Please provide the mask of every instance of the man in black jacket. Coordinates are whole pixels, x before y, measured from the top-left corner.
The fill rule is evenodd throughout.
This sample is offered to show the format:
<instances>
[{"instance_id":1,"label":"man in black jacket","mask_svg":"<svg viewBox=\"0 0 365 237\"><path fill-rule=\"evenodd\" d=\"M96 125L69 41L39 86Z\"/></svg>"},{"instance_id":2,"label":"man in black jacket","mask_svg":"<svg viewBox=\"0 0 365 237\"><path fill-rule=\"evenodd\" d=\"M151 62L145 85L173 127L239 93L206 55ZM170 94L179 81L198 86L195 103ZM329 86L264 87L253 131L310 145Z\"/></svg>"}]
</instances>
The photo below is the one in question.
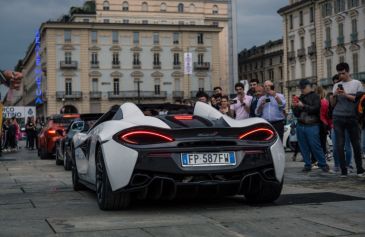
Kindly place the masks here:
<instances>
[{"instance_id":1,"label":"man in black jacket","mask_svg":"<svg viewBox=\"0 0 365 237\"><path fill-rule=\"evenodd\" d=\"M319 95L312 91L311 83L307 79L303 79L298 83L302 93L300 97L293 97L293 111L294 115L298 118L297 131L297 137L298 141L305 165L303 171L306 172L311 171L312 166L311 159L311 153L318 162L318 166L325 172L329 172L329 168L326 162L320 140L320 99Z\"/></svg>"}]
</instances>

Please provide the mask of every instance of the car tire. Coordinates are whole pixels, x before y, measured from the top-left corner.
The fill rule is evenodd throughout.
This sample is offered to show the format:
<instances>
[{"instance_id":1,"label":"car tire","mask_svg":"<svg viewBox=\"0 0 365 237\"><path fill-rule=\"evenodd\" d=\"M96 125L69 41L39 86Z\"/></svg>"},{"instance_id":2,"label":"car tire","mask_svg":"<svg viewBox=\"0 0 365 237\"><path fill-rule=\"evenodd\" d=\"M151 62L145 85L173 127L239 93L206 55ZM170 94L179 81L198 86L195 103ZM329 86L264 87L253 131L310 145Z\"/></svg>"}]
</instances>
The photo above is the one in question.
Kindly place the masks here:
<instances>
[{"instance_id":1,"label":"car tire","mask_svg":"<svg viewBox=\"0 0 365 237\"><path fill-rule=\"evenodd\" d=\"M271 182L264 181L266 182L260 181L261 182L259 185L257 189L248 191L244 194L246 199L249 203L257 204L264 203L269 203L273 202L279 198L280 197L283 185L283 180L281 183L275 182L269 181Z\"/></svg>"},{"instance_id":2,"label":"car tire","mask_svg":"<svg viewBox=\"0 0 365 237\"><path fill-rule=\"evenodd\" d=\"M71 169L72 171L72 178L73 190L76 191L80 191L88 189L82 184L80 182L77 169L76 164L73 164Z\"/></svg>"},{"instance_id":3,"label":"car tire","mask_svg":"<svg viewBox=\"0 0 365 237\"><path fill-rule=\"evenodd\" d=\"M72 169L71 157L70 159L67 155L67 152L64 152L64 160L63 165L64 163L64 168L67 172L68 171Z\"/></svg>"},{"instance_id":4,"label":"car tire","mask_svg":"<svg viewBox=\"0 0 365 237\"><path fill-rule=\"evenodd\" d=\"M113 193L109 180L104 161L101 149L98 149L96 159L96 187L97 201L98 205L101 210L115 210L126 209L130 204L131 199L129 193L120 192L118 193Z\"/></svg>"},{"instance_id":5,"label":"car tire","mask_svg":"<svg viewBox=\"0 0 365 237\"><path fill-rule=\"evenodd\" d=\"M56 161L56 165L58 165L58 166L63 164L63 163L59 158L59 152L57 148L56 150L56 155L55 159Z\"/></svg>"},{"instance_id":6,"label":"car tire","mask_svg":"<svg viewBox=\"0 0 365 237\"><path fill-rule=\"evenodd\" d=\"M40 159L43 160L48 159L48 153L42 149L41 148L39 152L40 156Z\"/></svg>"}]
</instances>

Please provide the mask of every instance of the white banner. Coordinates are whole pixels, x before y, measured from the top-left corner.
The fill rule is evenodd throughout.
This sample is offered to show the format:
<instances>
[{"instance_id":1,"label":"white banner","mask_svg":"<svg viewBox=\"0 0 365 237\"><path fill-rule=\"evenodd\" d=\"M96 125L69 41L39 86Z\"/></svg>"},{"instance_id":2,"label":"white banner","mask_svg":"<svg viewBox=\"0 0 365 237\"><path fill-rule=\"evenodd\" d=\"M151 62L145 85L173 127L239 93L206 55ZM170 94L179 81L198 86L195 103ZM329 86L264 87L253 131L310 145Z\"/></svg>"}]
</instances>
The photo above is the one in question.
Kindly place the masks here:
<instances>
[{"instance_id":1,"label":"white banner","mask_svg":"<svg viewBox=\"0 0 365 237\"><path fill-rule=\"evenodd\" d=\"M36 118L36 107L32 106L6 106L8 107L3 107L3 119L15 117L18 118L23 118L32 117Z\"/></svg>"},{"instance_id":2,"label":"white banner","mask_svg":"<svg viewBox=\"0 0 365 237\"><path fill-rule=\"evenodd\" d=\"M193 73L193 67L192 63L193 65L192 58L192 53L191 53L187 52L189 53L184 53L184 74L187 75L192 75Z\"/></svg>"}]
</instances>

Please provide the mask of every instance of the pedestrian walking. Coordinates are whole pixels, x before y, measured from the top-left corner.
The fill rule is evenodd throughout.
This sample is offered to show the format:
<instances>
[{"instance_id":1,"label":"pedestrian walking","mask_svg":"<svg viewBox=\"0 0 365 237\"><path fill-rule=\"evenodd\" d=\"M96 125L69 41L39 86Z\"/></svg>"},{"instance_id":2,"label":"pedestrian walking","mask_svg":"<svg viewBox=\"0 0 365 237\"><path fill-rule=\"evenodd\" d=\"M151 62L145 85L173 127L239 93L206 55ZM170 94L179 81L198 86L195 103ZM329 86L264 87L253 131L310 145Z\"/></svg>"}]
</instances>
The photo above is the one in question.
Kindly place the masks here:
<instances>
[{"instance_id":1,"label":"pedestrian walking","mask_svg":"<svg viewBox=\"0 0 365 237\"><path fill-rule=\"evenodd\" d=\"M328 172L329 170L321 144L320 139L320 108L321 104L319 95L314 92L311 85L310 81L306 79L302 79L299 83L299 87L301 91L301 97L293 97L292 106L293 111L294 115L298 118L297 129L297 137L301 153L305 164L303 170L304 172L308 172L312 170L311 154L316 159L318 163L318 167L324 172Z\"/></svg>"},{"instance_id":2,"label":"pedestrian walking","mask_svg":"<svg viewBox=\"0 0 365 237\"><path fill-rule=\"evenodd\" d=\"M29 148L30 150L34 150L35 141L36 129L34 121L34 117L31 117L29 121L27 122L26 127L27 132L28 130L29 142Z\"/></svg>"},{"instance_id":3,"label":"pedestrian walking","mask_svg":"<svg viewBox=\"0 0 365 237\"><path fill-rule=\"evenodd\" d=\"M264 86L265 95L259 98L257 107L255 111L256 115L266 120L275 128L279 135L282 142L283 140L285 121L285 117L284 110L286 106L286 100L283 94L275 92L274 84L270 81L265 81Z\"/></svg>"},{"instance_id":4,"label":"pedestrian walking","mask_svg":"<svg viewBox=\"0 0 365 237\"><path fill-rule=\"evenodd\" d=\"M341 63L335 66L341 81L335 84L333 88L333 93L334 95L331 102L333 107L333 119L336 138L336 146L339 156L339 160L341 171L341 177L347 177L348 173L348 170L345 158L345 132L348 131L353 149L358 177L365 177L364 169L362 166L362 155L360 143L360 128L357 119L355 99L358 92L362 92L363 88L361 82L351 78L349 65L346 63Z\"/></svg>"},{"instance_id":5,"label":"pedestrian walking","mask_svg":"<svg viewBox=\"0 0 365 237\"><path fill-rule=\"evenodd\" d=\"M15 119L16 118L12 118L11 117L10 122L7 135L9 151L16 151L16 130L15 121L14 123Z\"/></svg>"}]
</instances>

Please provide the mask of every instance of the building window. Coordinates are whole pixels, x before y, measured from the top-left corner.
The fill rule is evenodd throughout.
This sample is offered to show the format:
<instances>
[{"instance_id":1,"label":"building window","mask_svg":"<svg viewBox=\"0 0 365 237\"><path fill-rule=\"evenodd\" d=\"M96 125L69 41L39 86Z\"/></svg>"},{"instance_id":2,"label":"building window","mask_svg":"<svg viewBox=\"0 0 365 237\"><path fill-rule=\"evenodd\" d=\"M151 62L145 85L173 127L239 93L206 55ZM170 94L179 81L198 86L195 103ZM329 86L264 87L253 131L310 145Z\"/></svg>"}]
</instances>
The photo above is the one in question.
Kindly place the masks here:
<instances>
[{"instance_id":1,"label":"building window","mask_svg":"<svg viewBox=\"0 0 365 237\"><path fill-rule=\"evenodd\" d=\"M352 8L360 6L359 5L359 0L348 0L348 7L349 9Z\"/></svg>"},{"instance_id":2,"label":"building window","mask_svg":"<svg viewBox=\"0 0 365 237\"><path fill-rule=\"evenodd\" d=\"M110 10L110 6L108 1L104 1L103 4L103 10L106 11Z\"/></svg>"},{"instance_id":3,"label":"building window","mask_svg":"<svg viewBox=\"0 0 365 237\"><path fill-rule=\"evenodd\" d=\"M144 25L148 24L148 20L142 20L142 24L146 24Z\"/></svg>"},{"instance_id":4,"label":"building window","mask_svg":"<svg viewBox=\"0 0 365 237\"><path fill-rule=\"evenodd\" d=\"M326 64L327 68L327 78L332 78L332 61L331 59L327 59L326 62L327 66Z\"/></svg>"},{"instance_id":5,"label":"building window","mask_svg":"<svg viewBox=\"0 0 365 237\"><path fill-rule=\"evenodd\" d=\"M340 33L338 33L340 37L343 37L344 35L344 27L343 23L339 23L338 26L338 32Z\"/></svg>"},{"instance_id":6,"label":"building window","mask_svg":"<svg viewBox=\"0 0 365 237\"><path fill-rule=\"evenodd\" d=\"M290 69L291 75L291 80L296 80L295 67L296 66L291 66L291 71Z\"/></svg>"},{"instance_id":7,"label":"building window","mask_svg":"<svg viewBox=\"0 0 365 237\"><path fill-rule=\"evenodd\" d=\"M98 90L98 79L97 78L93 78L92 81L92 92L97 92Z\"/></svg>"},{"instance_id":8,"label":"building window","mask_svg":"<svg viewBox=\"0 0 365 237\"><path fill-rule=\"evenodd\" d=\"M300 40L301 45L301 49L304 49L305 47L305 41L304 37L301 37Z\"/></svg>"},{"instance_id":9,"label":"building window","mask_svg":"<svg viewBox=\"0 0 365 237\"><path fill-rule=\"evenodd\" d=\"M140 65L141 64L140 61L140 57L139 53L134 53L133 56L133 65Z\"/></svg>"},{"instance_id":10,"label":"building window","mask_svg":"<svg viewBox=\"0 0 365 237\"><path fill-rule=\"evenodd\" d=\"M92 43L97 43L97 31L92 31L91 34L91 39Z\"/></svg>"},{"instance_id":11,"label":"building window","mask_svg":"<svg viewBox=\"0 0 365 237\"><path fill-rule=\"evenodd\" d=\"M162 12L166 12L167 8L167 7L166 3L161 3L160 7L160 11Z\"/></svg>"},{"instance_id":12,"label":"building window","mask_svg":"<svg viewBox=\"0 0 365 237\"><path fill-rule=\"evenodd\" d=\"M154 91L156 95L160 95L161 94L160 87L160 79L155 79Z\"/></svg>"},{"instance_id":13,"label":"building window","mask_svg":"<svg viewBox=\"0 0 365 237\"><path fill-rule=\"evenodd\" d=\"M114 43L118 43L119 41L119 36L118 31L113 31L112 34L112 42Z\"/></svg>"},{"instance_id":14,"label":"building window","mask_svg":"<svg viewBox=\"0 0 365 237\"><path fill-rule=\"evenodd\" d=\"M200 65L204 64L204 54L200 53L199 55L198 53L198 64Z\"/></svg>"},{"instance_id":15,"label":"building window","mask_svg":"<svg viewBox=\"0 0 365 237\"><path fill-rule=\"evenodd\" d=\"M64 42L71 42L71 30L65 30L64 33Z\"/></svg>"},{"instance_id":16,"label":"building window","mask_svg":"<svg viewBox=\"0 0 365 237\"><path fill-rule=\"evenodd\" d=\"M273 59L271 57L269 60L269 65L273 65Z\"/></svg>"},{"instance_id":17,"label":"building window","mask_svg":"<svg viewBox=\"0 0 365 237\"><path fill-rule=\"evenodd\" d=\"M339 59L340 64L341 63L345 62L345 57L344 56L340 56Z\"/></svg>"},{"instance_id":18,"label":"building window","mask_svg":"<svg viewBox=\"0 0 365 237\"><path fill-rule=\"evenodd\" d=\"M198 33L197 38L197 43L200 44L204 44L204 34L202 33Z\"/></svg>"},{"instance_id":19,"label":"building window","mask_svg":"<svg viewBox=\"0 0 365 237\"><path fill-rule=\"evenodd\" d=\"M303 64L305 63L301 64L301 78L305 78L306 77L306 73L305 64Z\"/></svg>"},{"instance_id":20,"label":"building window","mask_svg":"<svg viewBox=\"0 0 365 237\"><path fill-rule=\"evenodd\" d=\"M274 73L273 69L270 69L269 72L269 79L270 81L274 81ZM263 80L264 80L263 76L262 79Z\"/></svg>"},{"instance_id":21,"label":"building window","mask_svg":"<svg viewBox=\"0 0 365 237\"><path fill-rule=\"evenodd\" d=\"M205 85L204 87L205 82L204 78L199 78L198 83L198 90L200 91L204 91L205 87Z\"/></svg>"},{"instance_id":22,"label":"building window","mask_svg":"<svg viewBox=\"0 0 365 237\"><path fill-rule=\"evenodd\" d=\"M184 11L184 4L183 3L179 3L178 6L178 13L183 13Z\"/></svg>"},{"instance_id":23,"label":"building window","mask_svg":"<svg viewBox=\"0 0 365 237\"><path fill-rule=\"evenodd\" d=\"M340 12L345 11L345 0L335 0L335 13L339 13Z\"/></svg>"},{"instance_id":24,"label":"building window","mask_svg":"<svg viewBox=\"0 0 365 237\"><path fill-rule=\"evenodd\" d=\"M95 52L94 51L91 55L91 64L95 64L94 65L99 63L98 60L98 54Z\"/></svg>"},{"instance_id":25,"label":"building window","mask_svg":"<svg viewBox=\"0 0 365 237\"><path fill-rule=\"evenodd\" d=\"M153 35L153 43L154 45L158 45L160 42L160 37L158 32L154 32Z\"/></svg>"},{"instance_id":26,"label":"building window","mask_svg":"<svg viewBox=\"0 0 365 237\"><path fill-rule=\"evenodd\" d=\"M176 91L180 91L181 90L180 79L179 78L175 78L174 82L175 90Z\"/></svg>"},{"instance_id":27,"label":"building window","mask_svg":"<svg viewBox=\"0 0 365 237\"><path fill-rule=\"evenodd\" d=\"M123 1L122 7L122 11L129 11L129 4L126 0L124 3Z\"/></svg>"},{"instance_id":28,"label":"building window","mask_svg":"<svg viewBox=\"0 0 365 237\"><path fill-rule=\"evenodd\" d=\"M192 2L189 7L189 9L190 13L194 13L196 8L194 4Z\"/></svg>"},{"instance_id":29,"label":"building window","mask_svg":"<svg viewBox=\"0 0 365 237\"><path fill-rule=\"evenodd\" d=\"M154 53L154 57L153 64L154 66L158 66L161 65L160 58L160 54L158 53Z\"/></svg>"},{"instance_id":30,"label":"building window","mask_svg":"<svg viewBox=\"0 0 365 237\"><path fill-rule=\"evenodd\" d=\"M129 24L129 19L123 19L123 24Z\"/></svg>"},{"instance_id":31,"label":"building window","mask_svg":"<svg viewBox=\"0 0 365 237\"><path fill-rule=\"evenodd\" d=\"M317 76L317 62L316 61L312 61L312 76L315 77Z\"/></svg>"},{"instance_id":32,"label":"building window","mask_svg":"<svg viewBox=\"0 0 365 237\"><path fill-rule=\"evenodd\" d=\"M134 32L133 35L133 43L136 45L140 44L139 43L139 32Z\"/></svg>"},{"instance_id":33,"label":"building window","mask_svg":"<svg viewBox=\"0 0 365 237\"><path fill-rule=\"evenodd\" d=\"M113 81L113 94L115 95L119 95L120 89L120 83L118 78L114 78Z\"/></svg>"},{"instance_id":34,"label":"building window","mask_svg":"<svg viewBox=\"0 0 365 237\"><path fill-rule=\"evenodd\" d=\"M281 67L279 67L279 71L280 79L283 79L283 68Z\"/></svg>"},{"instance_id":35,"label":"building window","mask_svg":"<svg viewBox=\"0 0 365 237\"><path fill-rule=\"evenodd\" d=\"M174 53L174 56L173 65L180 65L180 54L178 53Z\"/></svg>"},{"instance_id":36,"label":"building window","mask_svg":"<svg viewBox=\"0 0 365 237\"><path fill-rule=\"evenodd\" d=\"M70 52L65 52L65 64L71 64L72 62L72 53Z\"/></svg>"},{"instance_id":37,"label":"building window","mask_svg":"<svg viewBox=\"0 0 365 237\"><path fill-rule=\"evenodd\" d=\"M359 60L358 60L359 58L357 53L354 53L353 56L353 73L358 73L359 71Z\"/></svg>"},{"instance_id":38,"label":"building window","mask_svg":"<svg viewBox=\"0 0 365 237\"><path fill-rule=\"evenodd\" d=\"M180 33L178 32L174 32L173 35L173 44L177 45L178 44L179 44L180 37Z\"/></svg>"},{"instance_id":39,"label":"building window","mask_svg":"<svg viewBox=\"0 0 365 237\"><path fill-rule=\"evenodd\" d=\"M299 14L299 25L302 26L303 26L303 11L300 11Z\"/></svg>"},{"instance_id":40,"label":"building window","mask_svg":"<svg viewBox=\"0 0 365 237\"><path fill-rule=\"evenodd\" d=\"M65 95L72 95L72 79L68 78L65 80Z\"/></svg>"},{"instance_id":41,"label":"building window","mask_svg":"<svg viewBox=\"0 0 365 237\"><path fill-rule=\"evenodd\" d=\"M357 19L352 19L351 24L352 22L352 33L357 33L357 30L358 26L357 28L358 23L357 25Z\"/></svg>"},{"instance_id":42,"label":"building window","mask_svg":"<svg viewBox=\"0 0 365 237\"><path fill-rule=\"evenodd\" d=\"M332 15L332 2L325 2L322 6L322 15L323 17L327 17Z\"/></svg>"},{"instance_id":43,"label":"building window","mask_svg":"<svg viewBox=\"0 0 365 237\"><path fill-rule=\"evenodd\" d=\"M114 54L113 52L112 58L113 56L112 60L112 64L115 65L119 65L120 64L119 57L119 53L115 52Z\"/></svg>"},{"instance_id":44,"label":"building window","mask_svg":"<svg viewBox=\"0 0 365 237\"><path fill-rule=\"evenodd\" d=\"M104 19L103 22L106 23L110 23L110 20L108 19Z\"/></svg>"},{"instance_id":45,"label":"building window","mask_svg":"<svg viewBox=\"0 0 365 237\"><path fill-rule=\"evenodd\" d=\"M292 53L295 49L295 47L294 40L290 40L290 51L292 51Z\"/></svg>"},{"instance_id":46,"label":"building window","mask_svg":"<svg viewBox=\"0 0 365 237\"><path fill-rule=\"evenodd\" d=\"M314 13L315 15L314 11L314 8L312 7L310 7L310 23L314 22L314 16L315 18Z\"/></svg>"},{"instance_id":47,"label":"building window","mask_svg":"<svg viewBox=\"0 0 365 237\"><path fill-rule=\"evenodd\" d=\"M212 10L212 14L215 15L219 14L219 10L217 5L214 5Z\"/></svg>"},{"instance_id":48,"label":"building window","mask_svg":"<svg viewBox=\"0 0 365 237\"><path fill-rule=\"evenodd\" d=\"M289 18L289 25L290 29L293 29L293 15L290 15Z\"/></svg>"},{"instance_id":49,"label":"building window","mask_svg":"<svg viewBox=\"0 0 365 237\"><path fill-rule=\"evenodd\" d=\"M141 9L142 11L143 12L147 12L148 10L148 6L147 2L143 2L142 5Z\"/></svg>"}]
</instances>

